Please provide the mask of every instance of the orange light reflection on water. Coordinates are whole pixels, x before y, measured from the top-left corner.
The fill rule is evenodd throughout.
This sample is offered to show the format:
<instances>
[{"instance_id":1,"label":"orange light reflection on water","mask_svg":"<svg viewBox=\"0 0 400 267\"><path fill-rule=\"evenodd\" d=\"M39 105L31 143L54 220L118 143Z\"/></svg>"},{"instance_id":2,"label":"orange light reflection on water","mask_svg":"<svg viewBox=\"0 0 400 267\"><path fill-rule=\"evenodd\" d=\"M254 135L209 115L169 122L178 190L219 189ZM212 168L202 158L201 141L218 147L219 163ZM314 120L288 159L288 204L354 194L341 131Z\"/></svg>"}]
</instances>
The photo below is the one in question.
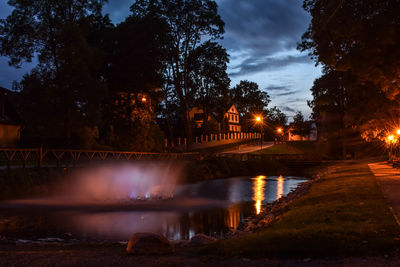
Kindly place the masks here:
<instances>
[{"instance_id":1,"label":"orange light reflection on water","mask_svg":"<svg viewBox=\"0 0 400 267\"><path fill-rule=\"evenodd\" d=\"M277 199L280 199L284 194L284 189L283 185L284 183L284 179L281 174L281 176L278 177L277 184Z\"/></svg>"},{"instance_id":2,"label":"orange light reflection on water","mask_svg":"<svg viewBox=\"0 0 400 267\"><path fill-rule=\"evenodd\" d=\"M253 190L254 194L253 199L255 202L256 214L258 214L261 212L262 202L264 200L265 196L264 194L266 181L265 180L266 177L264 176L259 176L255 178L253 178Z\"/></svg>"}]
</instances>

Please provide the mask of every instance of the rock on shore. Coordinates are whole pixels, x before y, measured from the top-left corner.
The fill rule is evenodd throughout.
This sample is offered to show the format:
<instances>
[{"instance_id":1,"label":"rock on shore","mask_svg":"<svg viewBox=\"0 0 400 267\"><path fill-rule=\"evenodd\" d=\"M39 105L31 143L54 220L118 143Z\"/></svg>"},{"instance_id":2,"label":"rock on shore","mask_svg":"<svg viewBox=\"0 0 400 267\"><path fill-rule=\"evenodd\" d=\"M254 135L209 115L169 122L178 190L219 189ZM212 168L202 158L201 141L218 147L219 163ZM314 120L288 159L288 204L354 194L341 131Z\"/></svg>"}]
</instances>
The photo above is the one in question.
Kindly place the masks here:
<instances>
[{"instance_id":1,"label":"rock on shore","mask_svg":"<svg viewBox=\"0 0 400 267\"><path fill-rule=\"evenodd\" d=\"M157 255L170 254L174 252L174 248L168 239L161 235L152 233L134 233L130 239L126 248L127 253L131 254L140 255Z\"/></svg>"}]
</instances>

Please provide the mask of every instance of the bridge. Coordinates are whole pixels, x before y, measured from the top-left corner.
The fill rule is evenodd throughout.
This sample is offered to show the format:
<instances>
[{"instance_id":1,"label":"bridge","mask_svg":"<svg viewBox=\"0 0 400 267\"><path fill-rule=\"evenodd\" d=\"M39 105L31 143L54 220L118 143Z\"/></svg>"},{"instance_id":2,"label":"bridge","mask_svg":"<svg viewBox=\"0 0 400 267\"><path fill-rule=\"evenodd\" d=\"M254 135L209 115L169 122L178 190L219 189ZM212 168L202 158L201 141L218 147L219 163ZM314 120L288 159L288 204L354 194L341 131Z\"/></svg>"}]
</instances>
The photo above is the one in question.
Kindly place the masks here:
<instances>
[{"instance_id":1,"label":"bridge","mask_svg":"<svg viewBox=\"0 0 400 267\"><path fill-rule=\"evenodd\" d=\"M7 148L5 149L0 149L0 166L5 166L9 169L13 166L24 168L28 166L32 167L55 166L59 167L64 166L73 166L79 163L112 160L116 161L147 160L197 160L201 159L200 153L160 153L138 152L116 151L90 150L53 149L44 149L40 148L36 149L12 148Z\"/></svg>"}]
</instances>

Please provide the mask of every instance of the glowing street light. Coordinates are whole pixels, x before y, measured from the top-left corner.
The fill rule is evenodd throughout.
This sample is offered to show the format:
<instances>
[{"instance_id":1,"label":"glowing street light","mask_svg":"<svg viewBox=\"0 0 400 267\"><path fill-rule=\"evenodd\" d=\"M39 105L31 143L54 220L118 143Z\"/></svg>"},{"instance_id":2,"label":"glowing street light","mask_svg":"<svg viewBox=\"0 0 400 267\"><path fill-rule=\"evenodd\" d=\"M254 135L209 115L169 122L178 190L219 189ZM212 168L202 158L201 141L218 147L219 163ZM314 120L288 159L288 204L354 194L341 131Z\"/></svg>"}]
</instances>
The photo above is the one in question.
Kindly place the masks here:
<instances>
[{"instance_id":1,"label":"glowing street light","mask_svg":"<svg viewBox=\"0 0 400 267\"><path fill-rule=\"evenodd\" d=\"M397 129L396 133L398 134L396 135L400 135L400 129Z\"/></svg>"},{"instance_id":2,"label":"glowing street light","mask_svg":"<svg viewBox=\"0 0 400 267\"><path fill-rule=\"evenodd\" d=\"M263 135L262 130L263 120L262 116L258 115L257 114L255 118L255 122L258 126L259 124L260 132L260 141L261 151L262 149Z\"/></svg>"},{"instance_id":3,"label":"glowing street light","mask_svg":"<svg viewBox=\"0 0 400 267\"><path fill-rule=\"evenodd\" d=\"M142 97L141 101L144 103L147 102L147 98L146 97Z\"/></svg>"},{"instance_id":4,"label":"glowing street light","mask_svg":"<svg viewBox=\"0 0 400 267\"><path fill-rule=\"evenodd\" d=\"M280 135L283 131L283 129L281 128L277 128L277 131Z\"/></svg>"}]
</instances>

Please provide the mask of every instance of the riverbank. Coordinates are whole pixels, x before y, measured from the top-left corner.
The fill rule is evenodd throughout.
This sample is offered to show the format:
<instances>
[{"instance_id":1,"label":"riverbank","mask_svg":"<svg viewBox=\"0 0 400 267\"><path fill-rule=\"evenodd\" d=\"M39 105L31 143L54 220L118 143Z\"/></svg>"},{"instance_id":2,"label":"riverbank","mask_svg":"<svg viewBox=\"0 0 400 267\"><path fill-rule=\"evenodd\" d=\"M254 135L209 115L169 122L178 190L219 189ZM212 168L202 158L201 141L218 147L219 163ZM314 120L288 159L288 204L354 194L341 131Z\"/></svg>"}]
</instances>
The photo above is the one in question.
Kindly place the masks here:
<instances>
[{"instance_id":1,"label":"riverbank","mask_svg":"<svg viewBox=\"0 0 400 267\"><path fill-rule=\"evenodd\" d=\"M292 203L276 222L267 227L258 229L255 233L238 238L224 241L219 241L206 249L202 252L206 254L212 253L217 255L249 257L254 258L309 258L332 257L365 256L398 256L400 247L400 230L387 204L377 183L366 162L342 162L335 165L336 171L323 177L317 182L312 185L307 194Z\"/></svg>"}]
</instances>

